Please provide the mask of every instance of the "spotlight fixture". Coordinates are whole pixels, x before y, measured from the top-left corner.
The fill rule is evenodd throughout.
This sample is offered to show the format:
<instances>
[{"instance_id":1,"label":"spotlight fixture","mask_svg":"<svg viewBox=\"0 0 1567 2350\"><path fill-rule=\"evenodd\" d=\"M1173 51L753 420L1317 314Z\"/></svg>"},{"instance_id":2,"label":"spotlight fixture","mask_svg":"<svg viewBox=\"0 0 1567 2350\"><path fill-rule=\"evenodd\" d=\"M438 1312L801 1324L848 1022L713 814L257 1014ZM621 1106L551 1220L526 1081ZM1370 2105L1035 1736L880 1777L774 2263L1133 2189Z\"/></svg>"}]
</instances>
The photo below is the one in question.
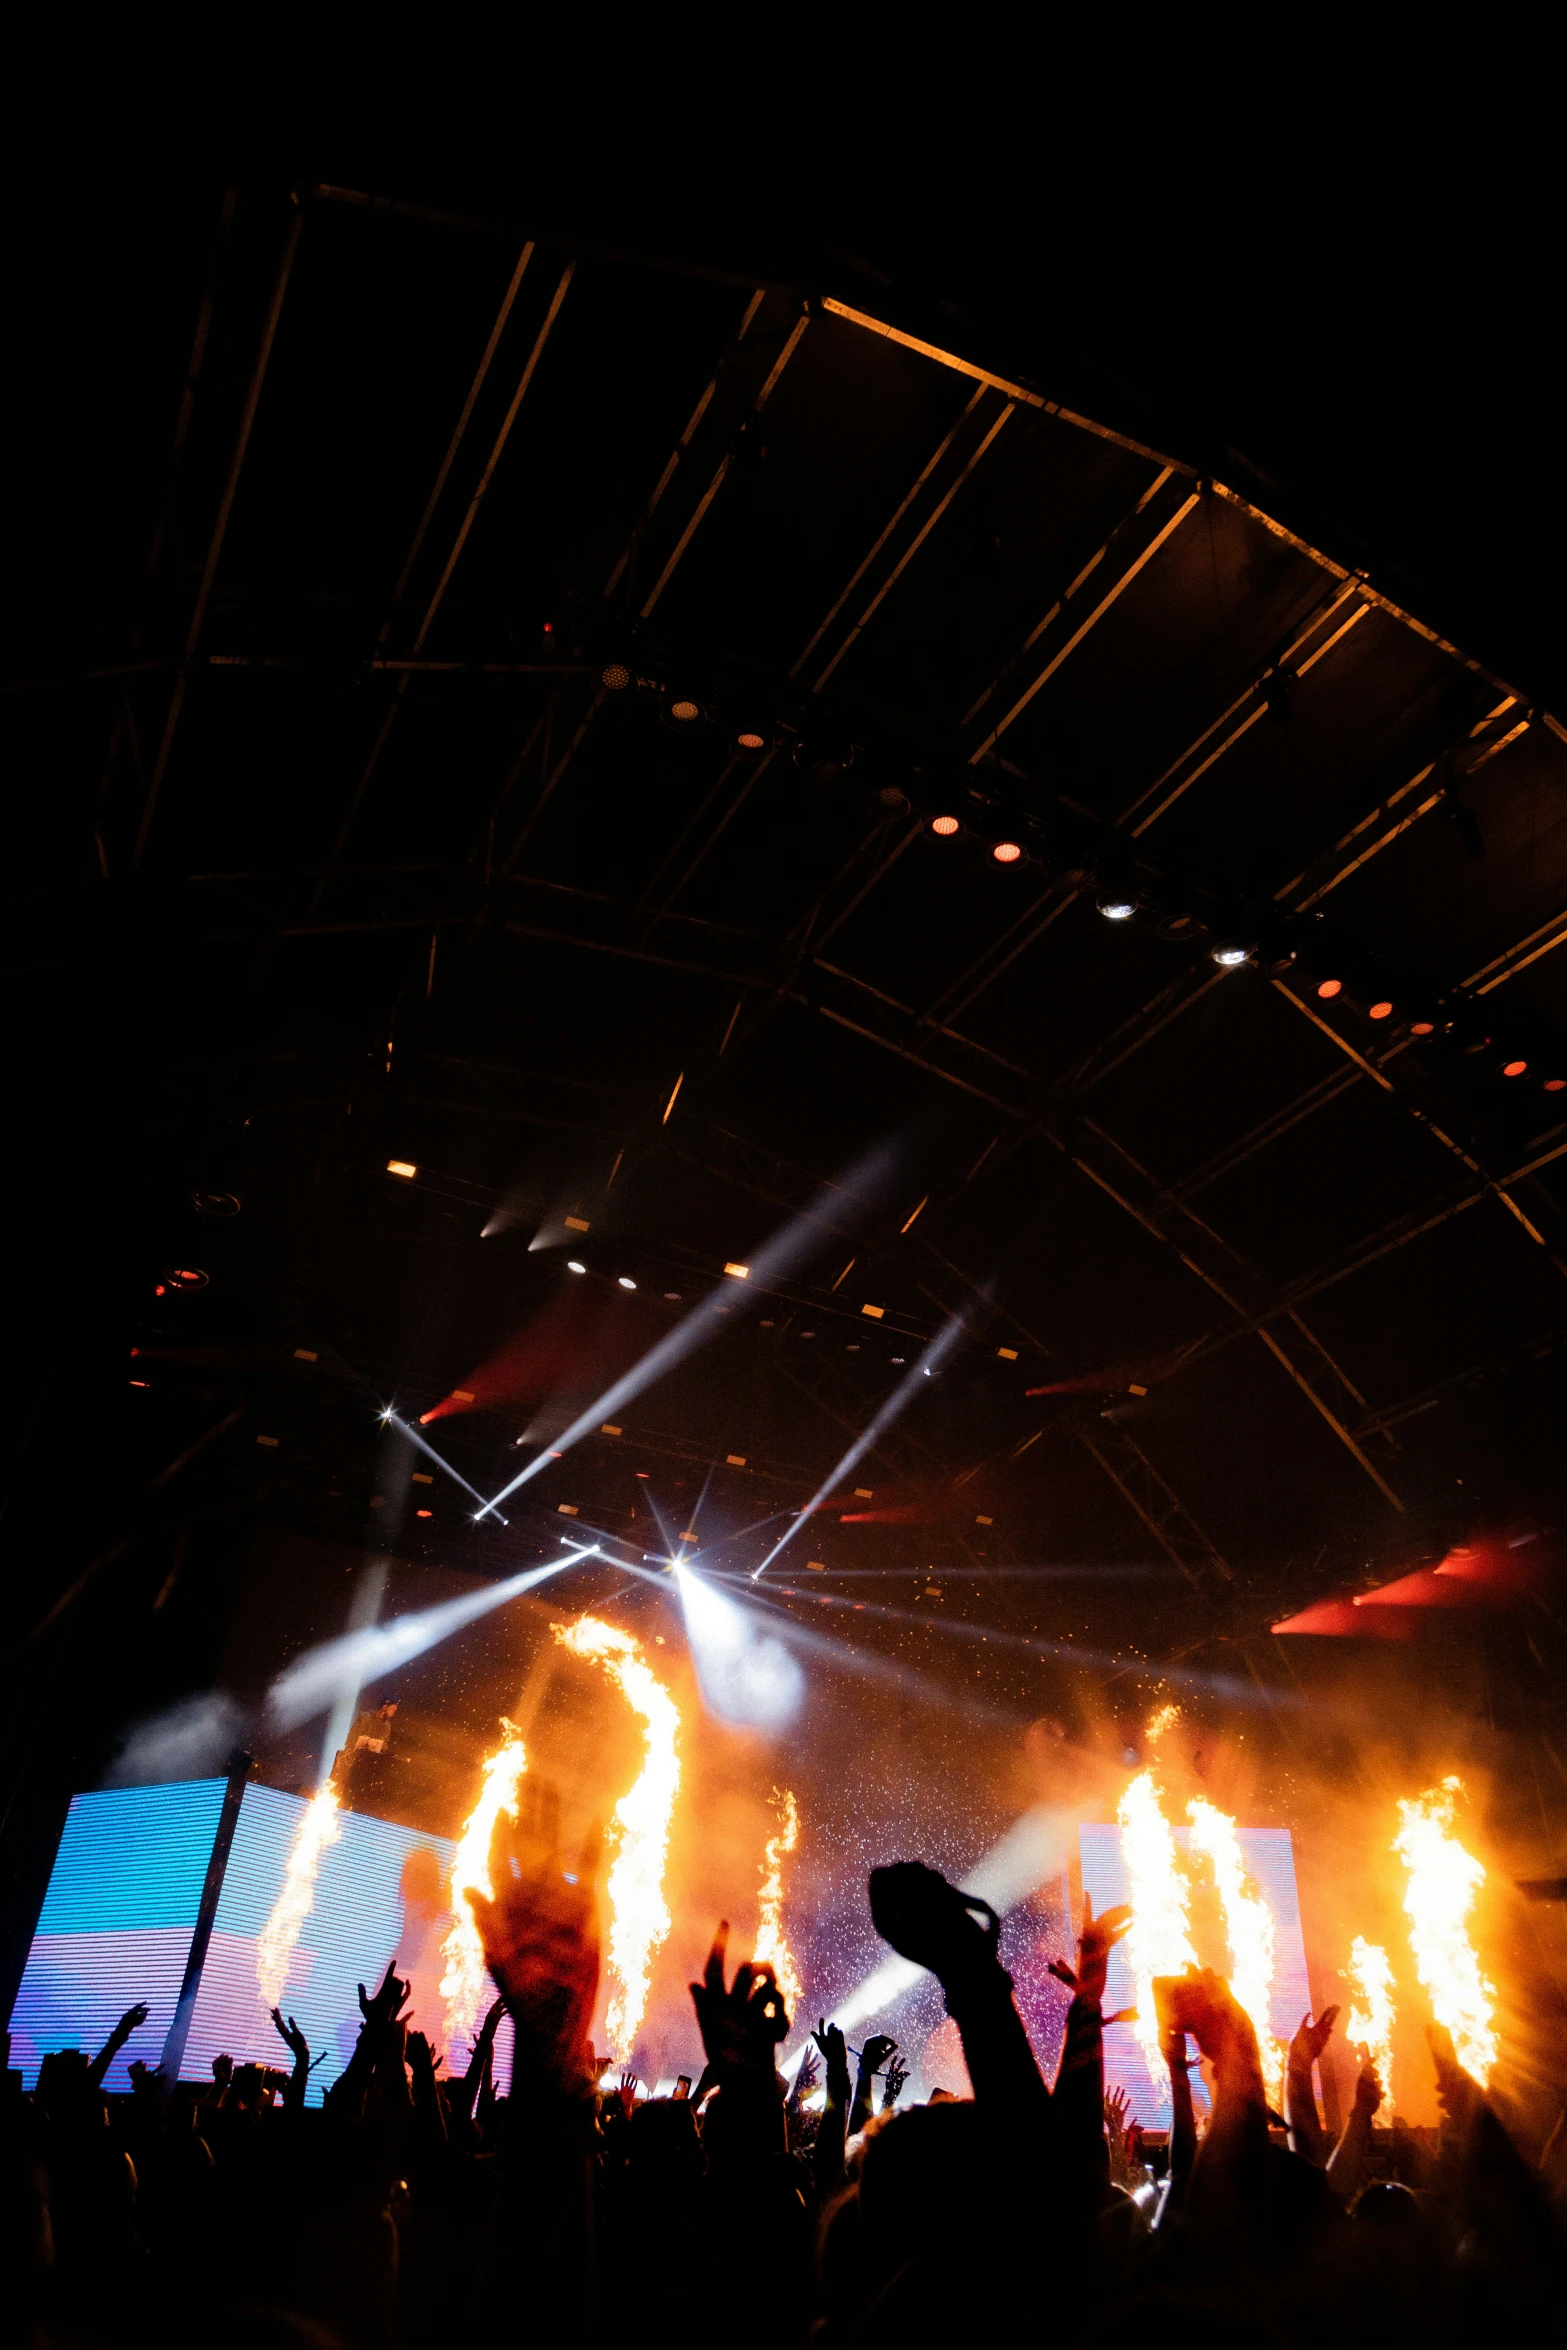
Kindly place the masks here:
<instances>
[{"instance_id":1,"label":"spotlight fixture","mask_svg":"<svg viewBox=\"0 0 1567 2350\"><path fill-rule=\"evenodd\" d=\"M387 1172L404 1179L414 1179L418 1172L416 1164L395 1160L387 1162Z\"/></svg>"},{"instance_id":2,"label":"spotlight fixture","mask_svg":"<svg viewBox=\"0 0 1567 2350\"><path fill-rule=\"evenodd\" d=\"M992 850L993 860L1004 865L1010 865L1020 860L1023 854L1021 846L1014 841L1004 840L995 844Z\"/></svg>"},{"instance_id":3,"label":"spotlight fixture","mask_svg":"<svg viewBox=\"0 0 1567 2350\"><path fill-rule=\"evenodd\" d=\"M687 697L677 697L670 700L666 707L668 719L680 726L689 726L699 721L702 715L701 704Z\"/></svg>"},{"instance_id":4,"label":"spotlight fixture","mask_svg":"<svg viewBox=\"0 0 1567 2350\"><path fill-rule=\"evenodd\" d=\"M766 734L756 727L748 725L737 730L734 738L736 747L743 751L754 753L764 750L767 744Z\"/></svg>"},{"instance_id":5,"label":"spotlight fixture","mask_svg":"<svg viewBox=\"0 0 1567 2350\"><path fill-rule=\"evenodd\" d=\"M882 809L892 814L905 814L909 812L911 804L906 794L895 785L881 787L876 796L876 802Z\"/></svg>"},{"instance_id":6,"label":"spotlight fixture","mask_svg":"<svg viewBox=\"0 0 1567 2350\"><path fill-rule=\"evenodd\" d=\"M1338 996L1342 991L1343 982L1336 978L1328 978L1319 984L1316 991L1319 999L1330 1000Z\"/></svg>"},{"instance_id":7,"label":"spotlight fixture","mask_svg":"<svg viewBox=\"0 0 1567 2350\"><path fill-rule=\"evenodd\" d=\"M1106 841L1096 858L1097 884L1095 895L1096 910L1106 919L1118 922L1129 920L1137 909L1137 896L1132 880L1130 845L1123 837Z\"/></svg>"},{"instance_id":8,"label":"spotlight fixture","mask_svg":"<svg viewBox=\"0 0 1567 2350\"><path fill-rule=\"evenodd\" d=\"M1429 1021L1417 1021L1411 1024L1411 1035L1423 1037L1431 1035L1434 1031L1434 1024Z\"/></svg>"},{"instance_id":9,"label":"spotlight fixture","mask_svg":"<svg viewBox=\"0 0 1567 2350\"><path fill-rule=\"evenodd\" d=\"M574 1274L583 1274L586 1270L585 1265L578 1260L567 1260L566 1270Z\"/></svg>"},{"instance_id":10,"label":"spotlight fixture","mask_svg":"<svg viewBox=\"0 0 1567 2350\"><path fill-rule=\"evenodd\" d=\"M1378 1021L1384 1020L1391 1016L1394 1007L1390 1000L1382 999L1371 1005L1368 1010L1368 1018Z\"/></svg>"},{"instance_id":11,"label":"spotlight fixture","mask_svg":"<svg viewBox=\"0 0 1567 2350\"><path fill-rule=\"evenodd\" d=\"M942 838L949 838L957 834L961 828L959 819L954 816L942 814L932 819L930 829L933 834Z\"/></svg>"},{"instance_id":12,"label":"spotlight fixture","mask_svg":"<svg viewBox=\"0 0 1567 2350\"><path fill-rule=\"evenodd\" d=\"M634 1280L626 1276L619 1276L618 1281L618 1286L627 1291L634 1291L637 1285Z\"/></svg>"},{"instance_id":13,"label":"spotlight fixture","mask_svg":"<svg viewBox=\"0 0 1567 2350\"><path fill-rule=\"evenodd\" d=\"M1504 1077L1513 1078L1523 1075L1527 1069L1527 1061L1520 1059L1514 1059L1503 1066L1502 1073Z\"/></svg>"},{"instance_id":14,"label":"spotlight fixture","mask_svg":"<svg viewBox=\"0 0 1567 2350\"><path fill-rule=\"evenodd\" d=\"M820 785L829 785L837 781L852 767L855 753L853 744L797 741L792 754L795 766L811 781Z\"/></svg>"},{"instance_id":15,"label":"spotlight fixture","mask_svg":"<svg viewBox=\"0 0 1567 2350\"><path fill-rule=\"evenodd\" d=\"M633 684L633 673L623 662L613 661L604 665L600 673L600 684L606 690L613 693L623 692Z\"/></svg>"},{"instance_id":16,"label":"spotlight fixture","mask_svg":"<svg viewBox=\"0 0 1567 2350\"><path fill-rule=\"evenodd\" d=\"M1567 1087L1567 1080L1560 1077L1554 1077L1544 1081L1543 1090L1554 1093Z\"/></svg>"},{"instance_id":17,"label":"spotlight fixture","mask_svg":"<svg viewBox=\"0 0 1567 2350\"><path fill-rule=\"evenodd\" d=\"M1129 920L1136 911L1135 901L1128 895L1115 891L1099 896L1096 902L1097 911L1107 920L1118 922Z\"/></svg>"},{"instance_id":18,"label":"spotlight fixture","mask_svg":"<svg viewBox=\"0 0 1567 2350\"><path fill-rule=\"evenodd\" d=\"M1171 944L1185 944L1202 935L1206 926L1194 916L1184 913L1178 913L1162 919L1157 926L1160 938Z\"/></svg>"},{"instance_id":19,"label":"spotlight fixture","mask_svg":"<svg viewBox=\"0 0 1567 2350\"><path fill-rule=\"evenodd\" d=\"M1223 969L1233 969L1247 962L1250 957L1251 949L1243 943L1231 939L1217 942L1210 951L1212 960Z\"/></svg>"}]
</instances>

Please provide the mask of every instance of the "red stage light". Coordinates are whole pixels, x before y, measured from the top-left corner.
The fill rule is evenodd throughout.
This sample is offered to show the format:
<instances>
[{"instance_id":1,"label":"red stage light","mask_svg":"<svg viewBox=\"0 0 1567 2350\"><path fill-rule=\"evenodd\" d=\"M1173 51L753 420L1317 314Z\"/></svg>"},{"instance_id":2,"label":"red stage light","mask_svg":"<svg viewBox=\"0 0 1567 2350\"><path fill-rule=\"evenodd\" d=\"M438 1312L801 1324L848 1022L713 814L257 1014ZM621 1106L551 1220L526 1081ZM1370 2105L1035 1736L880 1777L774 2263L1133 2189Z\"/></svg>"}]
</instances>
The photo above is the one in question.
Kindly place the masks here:
<instances>
[{"instance_id":1,"label":"red stage light","mask_svg":"<svg viewBox=\"0 0 1567 2350\"><path fill-rule=\"evenodd\" d=\"M1320 983L1316 991L1319 998L1325 1000L1329 1000L1337 996L1342 990L1342 981L1330 978Z\"/></svg>"},{"instance_id":2,"label":"red stage light","mask_svg":"<svg viewBox=\"0 0 1567 2350\"><path fill-rule=\"evenodd\" d=\"M1567 1081L1559 1077L1544 1081L1544 1090L1553 1092L1562 1090L1567 1085Z\"/></svg>"},{"instance_id":3,"label":"red stage light","mask_svg":"<svg viewBox=\"0 0 1567 2350\"><path fill-rule=\"evenodd\" d=\"M1424 1036L1432 1034L1434 1024L1428 1021L1421 1021L1411 1024L1411 1035Z\"/></svg>"},{"instance_id":4,"label":"red stage light","mask_svg":"<svg viewBox=\"0 0 1567 2350\"><path fill-rule=\"evenodd\" d=\"M433 1514L431 1510L427 1509L420 1509L416 1511L416 1516L422 1519L427 1519L431 1518Z\"/></svg>"},{"instance_id":5,"label":"red stage light","mask_svg":"<svg viewBox=\"0 0 1567 2350\"><path fill-rule=\"evenodd\" d=\"M939 815L932 820L931 831L939 837L951 837L960 830L960 823L956 817L948 815Z\"/></svg>"},{"instance_id":6,"label":"red stage light","mask_svg":"<svg viewBox=\"0 0 1567 2350\"><path fill-rule=\"evenodd\" d=\"M1010 841L1003 841L996 844L992 851L993 860L1002 864L1009 864L1019 860L1022 855L1021 845Z\"/></svg>"},{"instance_id":7,"label":"red stage light","mask_svg":"<svg viewBox=\"0 0 1567 2350\"><path fill-rule=\"evenodd\" d=\"M1504 1065L1502 1075L1510 1078L1520 1076L1526 1072L1527 1062L1523 1060L1514 1060Z\"/></svg>"},{"instance_id":8,"label":"red stage light","mask_svg":"<svg viewBox=\"0 0 1567 2350\"><path fill-rule=\"evenodd\" d=\"M1390 1016L1393 1010L1393 1006L1390 1000L1383 1000L1371 1005L1368 1015L1372 1020L1381 1020Z\"/></svg>"}]
</instances>

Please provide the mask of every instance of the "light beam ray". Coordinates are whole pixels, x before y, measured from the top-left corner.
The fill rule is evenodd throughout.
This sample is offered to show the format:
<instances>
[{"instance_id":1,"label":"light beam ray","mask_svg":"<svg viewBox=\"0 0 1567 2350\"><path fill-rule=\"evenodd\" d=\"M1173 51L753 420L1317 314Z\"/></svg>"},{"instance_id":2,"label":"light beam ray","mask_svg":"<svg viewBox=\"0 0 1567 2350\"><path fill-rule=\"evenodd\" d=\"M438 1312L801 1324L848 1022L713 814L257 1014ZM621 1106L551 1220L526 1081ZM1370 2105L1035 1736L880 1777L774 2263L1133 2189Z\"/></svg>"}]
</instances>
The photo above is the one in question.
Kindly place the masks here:
<instances>
[{"instance_id":1,"label":"light beam ray","mask_svg":"<svg viewBox=\"0 0 1567 2350\"><path fill-rule=\"evenodd\" d=\"M591 1553L578 1551L566 1560L555 1560L437 1606L347 1633L318 1645L290 1664L271 1685L266 1702L268 1721L276 1729L291 1729L329 1709L343 1684L354 1677L362 1688L394 1671L494 1609L503 1605Z\"/></svg>"},{"instance_id":2,"label":"light beam ray","mask_svg":"<svg viewBox=\"0 0 1567 2350\"><path fill-rule=\"evenodd\" d=\"M423 1436L420 1432L402 1419L391 1406L384 1407L379 1415L383 1423L391 1426L435 1463L457 1484L483 1507L484 1497Z\"/></svg>"},{"instance_id":3,"label":"light beam ray","mask_svg":"<svg viewBox=\"0 0 1567 2350\"><path fill-rule=\"evenodd\" d=\"M704 1342L730 1326L735 1308L755 1299L767 1283L797 1268L827 1237L838 1237L834 1227L825 1224L825 1214L844 1191L872 1191L889 1177L895 1166L894 1152L884 1147L860 1160L841 1184L824 1187L814 1203L780 1228L750 1257L748 1281L724 1280L558 1436L552 1448L539 1454L481 1508L482 1517L588 1434L594 1433Z\"/></svg>"},{"instance_id":4,"label":"light beam ray","mask_svg":"<svg viewBox=\"0 0 1567 2350\"><path fill-rule=\"evenodd\" d=\"M930 1342L862 1432L752 1574L751 1581L756 1582L825 1498L852 1470L907 1407L927 1377L934 1377L966 1325L954 1316Z\"/></svg>"}]
</instances>

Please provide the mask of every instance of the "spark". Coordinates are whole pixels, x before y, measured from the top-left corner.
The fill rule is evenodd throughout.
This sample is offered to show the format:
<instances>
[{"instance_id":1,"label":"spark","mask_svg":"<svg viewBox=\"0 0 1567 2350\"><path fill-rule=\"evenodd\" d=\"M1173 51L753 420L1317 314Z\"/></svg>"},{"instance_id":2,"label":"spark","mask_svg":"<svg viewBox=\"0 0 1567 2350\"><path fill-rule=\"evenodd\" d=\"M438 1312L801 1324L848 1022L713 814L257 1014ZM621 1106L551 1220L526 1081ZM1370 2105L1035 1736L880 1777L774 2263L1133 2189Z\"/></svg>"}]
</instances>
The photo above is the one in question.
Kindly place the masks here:
<instances>
[{"instance_id":1,"label":"spark","mask_svg":"<svg viewBox=\"0 0 1567 2350\"><path fill-rule=\"evenodd\" d=\"M1392 2034L1395 2015L1392 1970L1385 1950L1357 1936L1352 1943L1348 1973L1356 1995L1345 2024L1346 2040L1353 2046L1365 2047L1382 2086L1390 2114L1393 2106L1392 2083Z\"/></svg>"},{"instance_id":2,"label":"spark","mask_svg":"<svg viewBox=\"0 0 1567 2350\"><path fill-rule=\"evenodd\" d=\"M1146 1742L1154 1747L1180 1717L1183 1709L1172 1701L1160 1706L1149 1719L1145 1731Z\"/></svg>"},{"instance_id":3,"label":"spark","mask_svg":"<svg viewBox=\"0 0 1567 2350\"><path fill-rule=\"evenodd\" d=\"M517 1818L519 1785L527 1769L525 1748L515 1725L502 1716L503 1743L483 1762L479 1796L469 1815L454 1853L450 1884L453 1921L442 1945L446 1963L439 1988L445 2005L447 2060L450 2067L472 2038L486 1997L487 1973L483 1944L470 1896L476 1893L486 1900L495 1897L489 1863L494 1832L501 1815Z\"/></svg>"},{"instance_id":4,"label":"spark","mask_svg":"<svg viewBox=\"0 0 1567 2350\"><path fill-rule=\"evenodd\" d=\"M551 1629L572 1654L601 1664L645 1725L645 1761L636 1782L615 1807L611 1834L618 1848L607 1879L610 1918L608 1953L611 1984L605 2027L616 2061L629 2059L646 2010L653 1962L673 1922L662 1891L670 1826L680 1775L677 1741L681 1717L667 1690L647 1666L637 1639L590 1616Z\"/></svg>"},{"instance_id":5,"label":"spark","mask_svg":"<svg viewBox=\"0 0 1567 2350\"><path fill-rule=\"evenodd\" d=\"M260 2000L267 2009L277 2006L284 1994L293 1953L302 1928L313 1907L322 1852L339 1840L342 1832L338 1791L329 1778L306 1807L291 1842L279 1896L256 1943L256 1973Z\"/></svg>"},{"instance_id":6,"label":"spark","mask_svg":"<svg viewBox=\"0 0 1567 2350\"><path fill-rule=\"evenodd\" d=\"M782 1814L779 1830L765 1843L759 1901L760 1919L754 1954L756 1964L770 1966L789 2015L796 2013L803 1989L783 1925L783 1862L797 1847L799 1832L798 1806L793 1791L773 1789Z\"/></svg>"},{"instance_id":7,"label":"spark","mask_svg":"<svg viewBox=\"0 0 1567 2350\"><path fill-rule=\"evenodd\" d=\"M1247 1869L1234 1819L1199 1797L1187 1803L1192 1848L1208 1860L1216 1881L1230 1954L1230 1985L1233 1996L1254 2025L1267 2093L1276 2105L1281 2098L1286 2049L1271 2031L1271 1999L1275 1966L1275 1922L1271 1911Z\"/></svg>"},{"instance_id":8,"label":"spark","mask_svg":"<svg viewBox=\"0 0 1567 2350\"><path fill-rule=\"evenodd\" d=\"M1391 1849L1405 1862L1408 1873L1403 1907L1411 1921L1410 1940L1419 1979L1427 1991L1435 2019L1451 2033L1459 2063L1484 2087L1499 2053L1492 2022L1497 1993L1482 1971L1465 1924L1487 1870L1452 1834L1456 1796L1463 1792L1461 1780L1452 1775L1417 1798L1399 1801L1401 1826Z\"/></svg>"},{"instance_id":9,"label":"spark","mask_svg":"<svg viewBox=\"0 0 1567 2350\"><path fill-rule=\"evenodd\" d=\"M1152 1988L1155 1975L1179 1974L1198 1961L1189 1933L1190 1885L1180 1865L1173 1830L1164 1815L1151 1772L1145 1771L1129 1783L1121 1798L1117 1814L1133 1918L1124 1943L1135 1981L1137 2010L1135 2029L1155 2082L1161 2078L1163 2066Z\"/></svg>"}]
</instances>

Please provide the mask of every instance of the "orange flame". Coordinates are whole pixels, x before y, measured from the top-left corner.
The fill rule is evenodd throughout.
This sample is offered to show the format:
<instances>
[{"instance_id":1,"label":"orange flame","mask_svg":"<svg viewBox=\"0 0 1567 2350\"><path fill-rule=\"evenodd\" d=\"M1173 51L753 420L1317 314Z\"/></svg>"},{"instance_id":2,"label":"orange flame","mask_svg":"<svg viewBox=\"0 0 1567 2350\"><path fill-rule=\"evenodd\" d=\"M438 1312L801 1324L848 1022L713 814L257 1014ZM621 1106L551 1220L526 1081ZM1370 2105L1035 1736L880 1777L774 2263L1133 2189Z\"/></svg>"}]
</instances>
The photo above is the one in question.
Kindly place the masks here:
<instances>
[{"instance_id":1,"label":"orange flame","mask_svg":"<svg viewBox=\"0 0 1567 2350\"><path fill-rule=\"evenodd\" d=\"M1151 1773L1146 1771L1127 1784L1117 1812L1133 1917L1124 1943L1134 1976L1137 2006L1136 2032L1156 2081L1163 2075L1159 2033L1151 1986L1155 1975L1177 1974L1198 1962L1189 1934L1189 1884L1179 1862L1173 1831L1164 1815Z\"/></svg>"},{"instance_id":2,"label":"orange flame","mask_svg":"<svg viewBox=\"0 0 1567 2350\"><path fill-rule=\"evenodd\" d=\"M1272 1912L1247 1870L1234 1820L1199 1796L1188 1803L1192 1847L1208 1861L1215 1876L1230 1953L1230 1985L1233 1996L1254 2025L1267 2093L1276 2105L1282 2093L1286 2048L1272 2033L1271 2000L1275 1962L1275 1926Z\"/></svg>"},{"instance_id":3,"label":"orange flame","mask_svg":"<svg viewBox=\"0 0 1567 2350\"><path fill-rule=\"evenodd\" d=\"M1178 1703L1167 1701L1158 1708L1149 1719L1144 1733L1148 1746L1154 1746L1181 1716L1182 1709Z\"/></svg>"},{"instance_id":4,"label":"orange flame","mask_svg":"<svg viewBox=\"0 0 1567 2350\"><path fill-rule=\"evenodd\" d=\"M1467 1931L1466 1920L1488 1872L1452 1835L1456 1795L1463 1793L1461 1780L1451 1775L1419 1797L1398 1803L1402 1825L1392 1847L1408 1869L1404 1907L1411 1921L1410 1940L1419 1979L1427 1991L1435 2019L1451 2033L1459 2063L1483 2086L1487 2084L1498 2053L1498 2041L1492 2025L1497 1991L1483 1974Z\"/></svg>"},{"instance_id":5,"label":"orange flame","mask_svg":"<svg viewBox=\"0 0 1567 2350\"><path fill-rule=\"evenodd\" d=\"M1392 1970L1385 1950L1357 1936L1352 1943L1348 1973L1356 1997L1345 2023L1345 2039L1354 2047L1365 2047L1381 2083L1390 2113L1392 2109L1392 2034L1395 2017Z\"/></svg>"},{"instance_id":6,"label":"orange flame","mask_svg":"<svg viewBox=\"0 0 1567 2350\"><path fill-rule=\"evenodd\" d=\"M493 1899L490 1859L495 1826L502 1815L517 1817L519 1785L527 1767L525 1750L516 1727L502 1716L503 1743L483 1762L479 1797L466 1822L454 1854L450 1884L453 1923L442 1944L446 1965L439 1985L445 2009L447 2064L457 2070L459 2055L464 2065L486 1996L487 1972L483 1946L470 1895Z\"/></svg>"},{"instance_id":7,"label":"orange flame","mask_svg":"<svg viewBox=\"0 0 1567 2350\"><path fill-rule=\"evenodd\" d=\"M765 1844L759 1901L760 1919L754 1954L757 1963L770 1965L789 2015L795 2014L803 1988L783 1927L783 1862L798 1844L799 1816L796 1800L791 1791L773 1789L782 1811L781 1828Z\"/></svg>"},{"instance_id":8,"label":"orange flame","mask_svg":"<svg viewBox=\"0 0 1567 2350\"><path fill-rule=\"evenodd\" d=\"M286 1986L291 1960L303 1925L313 1907L316 1883L322 1852L339 1840L342 1832L338 1792L329 1778L309 1803L291 1841L280 1895L256 1943L256 1975L261 2002L268 2010L279 2004Z\"/></svg>"},{"instance_id":9,"label":"orange flame","mask_svg":"<svg viewBox=\"0 0 1567 2350\"><path fill-rule=\"evenodd\" d=\"M671 1917L662 1891L671 1817L680 1782L680 1766L676 1747L681 1718L668 1692L643 1660L640 1645L631 1635L586 1616L573 1625L551 1627L564 1646L580 1657L601 1663L645 1725L645 1764L635 1784L616 1806L611 1833L619 1846L607 1882L610 1917L608 1952L611 1987L605 2025L613 2056L621 2062L630 2056L647 2007L653 1960L670 1931Z\"/></svg>"}]
</instances>

